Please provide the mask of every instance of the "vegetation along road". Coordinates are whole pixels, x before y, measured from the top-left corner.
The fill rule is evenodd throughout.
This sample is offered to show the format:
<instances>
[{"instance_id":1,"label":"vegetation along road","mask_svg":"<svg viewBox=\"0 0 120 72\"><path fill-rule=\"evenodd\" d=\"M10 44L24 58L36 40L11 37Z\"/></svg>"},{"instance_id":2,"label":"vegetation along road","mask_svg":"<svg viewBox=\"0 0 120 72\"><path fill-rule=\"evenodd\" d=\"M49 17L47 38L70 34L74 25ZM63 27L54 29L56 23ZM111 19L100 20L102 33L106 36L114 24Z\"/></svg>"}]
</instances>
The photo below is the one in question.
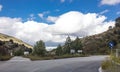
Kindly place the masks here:
<instances>
[{"instance_id":1,"label":"vegetation along road","mask_svg":"<svg viewBox=\"0 0 120 72\"><path fill-rule=\"evenodd\" d=\"M98 67L99 69L101 62L108 56L104 56L100 55L101 56L95 56L85 57L71 58L63 59L49 60L33 61L31 61L28 59L20 57L15 57L8 61L1 63L0 61L0 72L98 72Z\"/></svg>"}]
</instances>

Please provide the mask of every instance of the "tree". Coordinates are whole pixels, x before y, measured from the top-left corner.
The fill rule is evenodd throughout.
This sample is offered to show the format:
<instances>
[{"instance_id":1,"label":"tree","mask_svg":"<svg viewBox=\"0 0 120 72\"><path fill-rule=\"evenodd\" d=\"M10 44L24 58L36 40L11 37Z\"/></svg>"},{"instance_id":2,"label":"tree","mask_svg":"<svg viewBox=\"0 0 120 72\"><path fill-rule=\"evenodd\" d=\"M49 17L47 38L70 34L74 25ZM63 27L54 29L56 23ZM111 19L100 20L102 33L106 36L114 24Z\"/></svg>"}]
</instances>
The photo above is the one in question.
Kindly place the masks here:
<instances>
[{"instance_id":1,"label":"tree","mask_svg":"<svg viewBox=\"0 0 120 72\"><path fill-rule=\"evenodd\" d=\"M32 49L31 48L27 48L30 54L31 52L32 54Z\"/></svg>"},{"instance_id":2,"label":"tree","mask_svg":"<svg viewBox=\"0 0 120 72\"><path fill-rule=\"evenodd\" d=\"M0 55L5 56L3 55L8 55L8 49L4 46L0 46Z\"/></svg>"},{"instance_id":3,"label":"tree","mask_svg":"<svg viewBox=\"0 0 120 72\"><path fill-rule=\"evenodd\" d=\"M34 46L34 52L33 52L35 55L44 56L46 52L45 45L45 44L41 39L39 42L38 40Z\"/></svg>"},{"instance_id":4,"label":"tree","mask_svg":"<svg viewBox=\"0 0 120 72\"><path fill-rule=\"evenodd\" d=\"M57 49L56 50L56 55L60 56L60 55L64 54L63 53L61 45L58 45Z\"/></svg>"},{"instance_id":5,"label":"tree","mask_svg":"<svg viewBox=\"0 0 120 72\"><path fill-rule=\"evenodd\" d=\"M120 27L120 17L116 18L115 23L116 21L115 26L116 27Z\"/></svg>"},{"instance_id":6,"label":"tree","mask_svg":"<svg viewBox=\"0 0 120 72\"><path fill-rule=\"evenodd\" d=\"M82 44L80 39L79 38L78 36L72 43L72 47L75 51L77 54L78 50L82 50Z\"/></svg>"},{"instance_id":7,"label":"tree","mask_svg":"<svg viewBox=\"0 0 120 72\"><path fill-rule=\"evenodd\" d=\"M69 35L66 39L66 41L64 47L64 54L70 54L71 44L72 42L70 37Z\"/></svg>"},{"instance_id":8,"label":"tree","mask_svg":"<svg viewBox=\"0 0 120 72\"><path fill-rule=\"evenodd\" d=\"M21 48L14 50L13 53L15 56L19 56L24 55L24 49L22 48Z\"/></svg>"},{"instance_id":9,"label":"tree","mask_svg":"<svg viewBox=\"0 0 120 72\"><path fill-rule=\"evenodd\" d=\"M111 26L109 26L109 30L110 30L114 27Z\"/></svg>"},{"instance_id":10,"label":"tree","mask_svg":"<svg viewBox=\"0 0 120 72\"><path fill-rule=\"evenodd\" d=\"M12 43L13 43L13 40L12 39L8 40Z\"/></svg>"},{"instance_id":11,"label":"tree","mask_svg":"<svg viewBox=\"0 0 120 72\"><path fill-rule=\"evenodd\" d=\"M0 46L4 45L6 43L4 41L0 41Z\"/></svg>"}]
</instances>

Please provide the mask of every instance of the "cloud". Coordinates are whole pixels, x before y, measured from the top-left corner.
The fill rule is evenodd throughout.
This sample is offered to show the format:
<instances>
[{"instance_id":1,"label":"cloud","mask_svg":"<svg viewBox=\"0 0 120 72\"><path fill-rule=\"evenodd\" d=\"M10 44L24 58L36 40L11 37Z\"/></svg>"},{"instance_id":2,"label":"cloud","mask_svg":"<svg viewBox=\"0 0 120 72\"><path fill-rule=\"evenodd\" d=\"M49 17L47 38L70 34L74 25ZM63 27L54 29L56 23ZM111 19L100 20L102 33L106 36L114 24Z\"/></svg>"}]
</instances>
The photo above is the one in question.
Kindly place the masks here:
<instances>
[{"instance_id":1,"label":"cloud","mask_svg":"<svg viewBox=\"0 0 120 72\"><path fill-rule=\"evenodd\" d=\"M3 6L1 4L0 7L0 11L2 11Z\"/></svg>"},{"instance_id":2,"label":"cloud","mask_svg":"<svg viewBox=\"0 0 120 72\"><path fill-rule=\"evenodd\" d=\"M45 32L44 31L44 27L45 29L48 25L44 23L40 23L33 21L29 21L22 23L23 22L16 23L14 26L15 29L16 27L17 33L16 32L15 36L26 41L27 42L35 43L33 42L40 40L41 39L45 41L50 41L48 40L52 38L49 37L51 37L49 33Z\"/></svg>"},{"instance_id":3,"label":"cloud","mask_svg":"<svg viewBox=\"0 0 120 72\"><path fill-rule=\"evenodd\" d=\"M72 1L74 0L69 0L70 3L74 2Z\"/></svg>"},{"instance_id":4,"label":"cloud","mask_svg":"<svg viewBox=\"0 0 120 72\"><path fill-rule=\"evenodd\" d=\"M105 10L101 12L100 13L100 14L104 14L110 11L106 9L107 10Z\"/></svg>"},{"instance_id":5,"label":"cloud","mask_svg":"<svg viewBox=\"0 0 120 72\"><path fill-rule=\"evenodd\" d=\"M0 32L3 33L9 34L14 36L14 34L18 31L14 30L14 25L16 22L20 22L21 20L21 18L16 18L4 17L0 17Z\"/></svg>"},{"instance_id":6,"label":"cloud","mask_svg":"<svg viewBox=\"0 0 120 72\"><path fill-rule=\"evenodd\" d=\"M22 22L21 18L16 18L4 17L0 17L0 32L3 33L14 36L28 43L33 44L37 41L40 40L42 40L47 43L48 46L53 45L50 43L63 43L65 40L68 34L70 35L72 39L75 39L76 36L82 37L96 34L101 33L107 30L109 26L114 26L114 21L110 21L106 22L105 20L107 19L104 15L100 15L96 13L90 13L84 14L80 12L76 11L72 11L65 13L57 17L57 20L54 21L54 19L50 18L52 22L53 20L54 22L55 23L51 25L44 23L42 23L34 21L30 21ZM51 17L53 16L48 16Z\"/></svg>"},{"instance_id":7,"label":"cloud","mask_svg":"<svg viewBox=\"0 0 120 72\"><path fill-rule=\"evenodd\" d=\"M71 3L74 1L72 0L67 0L70 4ZM60 0L61 3L64 3L66 0Z\"/></svg>"},{"instance_id":8,"label":"cloud","mask_svg":"<svg viewBox=\"0 0 120 72\"><path fill-rule=\"evenodd\" d=\"M43 12L38 14L38 16L42 19L44 19L44 16L50 13L50 11L45 11Z\"/></svg>"},{"instance_id":9,"label":"cloud","mask_svg":"<svg viewBox=\"0 0 120 72\"><path fill-rule=\"evenodd\" d=\"M30 17L26 20L31 21L33 21L36 17L35 18L34 14L30 14Z\"/></svg>"},{"instance_id":10,"label":"cloud","mask_svg":"<svg viewBox=\"0 0 120 72\"><path fill-rule=\"evenodd\" d=\"M95 34L103 32L107 30L108 26L104 25L107 23L104 22L106 18L107 17L94 13L92 13L84 14L80 12L75 11L71 11L71 12L66 13L60 16L57 20L54 25L53 25L46 29L54 34L72 34L80 36L86 36ZM113 23L115 22L107 22L108 24L113 26L114 25ZM102 28L105 27L105 29Z\"/></svg>"},{"instance_id":11,"label":"cloud","mask_svg":"<svg viewBox=\"0 0 120 72\"><path fill-rule=\"evenodd\" d=\"M58 9L53 10L56 12L57 12L61 11Z\"/></svg>"},{"instance_id":12,"label":"cloud","mask_svg":"<svg viewBox=\"0 0 120 72\"><path fill-rule=\"evenodd\" d=\"M101 4L104 5L115 5L120 3L120 0L101 0Z\"/></svg>"},{"instance_id":13,"label":"cloud","mask_svg":"<svg viewBox=\"0 0 120 72\"><path fill-rule=\"evenodd\" d=\"M119 11L115 14L120 15L120 11Z\"/></svg>"},{"instance_id":14,"label":"cloud","mask_svg":"<svg viewBox=\"0 0 120 72\"><path fill-rule=\"evenodd\" d=\"M58 18L59 17L49 16L47 18L48 23L49 22L55 22Z\"/></svg>"},{"instance_id":15,"label":"cloud","mask_svg":"<svg viewBox=\"0 0 120 72\"><path fill-rule=\"evenodd\" d=\"M57 48L57 46L53 47L49 46L51 47L47 47L48 51L50 51Z\"/></svg>"},{"instance_id":16,"label":"cloud","mask_svg":"<svg viewBox=\"0 0 120 72\"><path fill-rule=\"evenodd\" d=\"M64 1L65 3L65 0L60 0L62 4Z\"/></svg>"},{"instance_id":17,"label":"cloud","mask_svg":"<svg viewBox=\"0 0 120 72\"><path fill-rule=\"evenodd\" d=\"M42 20L44 17L43 18L44 14L43 13L39 13L38 15Z\"/></svg>"}]
</instances>

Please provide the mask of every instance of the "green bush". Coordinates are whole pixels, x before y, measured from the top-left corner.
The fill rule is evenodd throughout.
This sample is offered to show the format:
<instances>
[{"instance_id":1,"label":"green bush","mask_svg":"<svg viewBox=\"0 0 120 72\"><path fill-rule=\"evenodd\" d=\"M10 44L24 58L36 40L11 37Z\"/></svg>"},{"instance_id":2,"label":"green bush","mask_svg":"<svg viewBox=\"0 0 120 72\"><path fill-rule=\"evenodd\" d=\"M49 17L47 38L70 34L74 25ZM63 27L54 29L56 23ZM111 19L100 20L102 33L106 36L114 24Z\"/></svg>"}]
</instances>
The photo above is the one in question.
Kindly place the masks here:
<instances>
[{"instance_id":1,"label":"green bush","mask_svg":"<svg viewBox=\"0 0 120 72\"><path fill-rule=\"evenodd\" d=\"M23 49L19 49L15 51L12 53L16 56L20 56L24 55L24 50Z\"/></svg>"},{"instance_id":2,"label":"green bush","mask_svg":"<svg viewBox=\"0 0 120 72\"><path fill-rule=\"evenodd\" d=\"M8 60L12 58L12 56L7 55L5 56L0 56L0 61L4 61Z\"/></svg>"},{"instance_id":3,"label":"green bush","mask_svg":"<svg viewBox=\"0 0 120 72\"><path fill-rule=\"evenodd\" d=\"M29 58L34 61L35 60L49 60L54 58L51 57L43 57L35 55L36 56L30 55L28 56L23 56Z\"/></svg>"},{"instance_id":4,"label":"green bush","mask_svg":"<svg viewBox=\"0 0 120 72\"><path fill-rule=\"evenodd\" d=\"M113 55L110 56L113 61L119 63L120 63L120 57L117 57Z\"/></svg>"}]
</instances>

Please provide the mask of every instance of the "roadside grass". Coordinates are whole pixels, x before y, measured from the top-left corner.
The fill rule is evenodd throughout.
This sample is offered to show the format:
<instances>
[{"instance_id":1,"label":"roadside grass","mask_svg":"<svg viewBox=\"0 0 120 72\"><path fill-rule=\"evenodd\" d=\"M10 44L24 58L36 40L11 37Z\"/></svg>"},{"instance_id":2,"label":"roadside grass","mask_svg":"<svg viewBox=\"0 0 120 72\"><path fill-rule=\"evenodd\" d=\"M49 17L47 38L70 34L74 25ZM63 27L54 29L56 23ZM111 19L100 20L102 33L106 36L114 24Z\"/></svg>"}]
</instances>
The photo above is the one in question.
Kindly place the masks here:
<instances>
[{"instance_id":1,"label":"roadside grass","mask_svg":"<svg viewBox=\"0 0 120 72\"><path fill-rule=\"evenodd\" d=\"M111 55L110 57L112 61L113 60L115 62L120 64L120 57L116 57L115 55Z\"/></svg>"},{"instance_id":2,"label":"roadside grass","mask_svg":"<svg viewBox=\"0 0 120 72\"><path fill-rule=\"evenodd\" d=\"M104 71L105 72L120 72L120 65L117 64L120 64L120 57L117 57L113 54L111 54L109 59L106 60L102 62L101 66Z\"/></svg>"},{"instance_id":3,"label":"roadside grass","mask_svg":"<svg viewBox=\"0 0 120 72\"><path fill-rule=\"evenodd\" d=\"M45 60L58 59L68 58L79 57L84 57L88 55L78 54L71 55L65 54L67 55L55 56L51 55L53 56L40 56L34 55L22 56L28 58L29 58L34 61L35 60Z\"/></svg>"},{"instance_id":4,"label":"roadside grass","mask_svg":"<svg viewBox=\"0 0 120 72\"><path fill-rule=\"evenodd\" d=\"M101 65L102 69L105 70L110 69L112 65L112 62L109 60L105 60L107 61L103 61Z\"/></svg>"},{"instance_id":5,"label":"roadside grass","mask_svg":"<svg viewBox=\"0 0 120 72\"><path fill-rule=\"evenodd\" d=\"M120 66L116 64L111 61L104 61L101 66L102 67L102 71L105 72L120 72Z\"/></svg>"},{"instance_id":6,"label":"roadside grass","mask_svg":"<svg viewBox=\"0 0 120 72\"><path fill-rule=\"evenodd\" d=\"M0 56L0 61L6 61L12 58L12 56L6 55L4 56Z\"/></svg>"}]
</instances>

